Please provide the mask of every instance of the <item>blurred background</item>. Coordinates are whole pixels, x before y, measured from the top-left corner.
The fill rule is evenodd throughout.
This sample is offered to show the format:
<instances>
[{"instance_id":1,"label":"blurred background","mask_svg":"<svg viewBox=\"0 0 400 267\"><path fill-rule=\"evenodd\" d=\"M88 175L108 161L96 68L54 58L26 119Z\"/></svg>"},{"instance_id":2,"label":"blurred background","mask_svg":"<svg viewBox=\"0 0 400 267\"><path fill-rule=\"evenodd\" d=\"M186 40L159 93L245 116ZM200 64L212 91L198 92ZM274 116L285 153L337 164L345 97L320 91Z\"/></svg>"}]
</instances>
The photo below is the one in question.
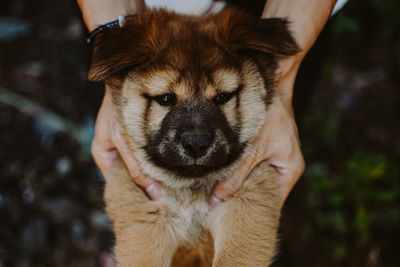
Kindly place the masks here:
<instances>
[{"instance_id":1,"label":"blurred background","mask_svg":"<svg viewBox=\"0 0 400 267\"><path fill-rule=\"evenodd\" d=\"M305 173L290 195L283 211L280 233L280 251L274 267L310 266L314 267L349 266L386 267L399 266L400 238L400 45L400 2L396 0L352 0L331 19L303 64L296 83L294 104L307 166ZM114 236L103 210L102 190L103 179L89 155L95 117L103 95L102 84L88 84L86 77L91 50L85 42L86 32L75 1L28 0L2 0L0 11L0 267L18 266L107 266ZM265 1L248 1L232 1L258 15Z\"/></svg>"}]
</instances>

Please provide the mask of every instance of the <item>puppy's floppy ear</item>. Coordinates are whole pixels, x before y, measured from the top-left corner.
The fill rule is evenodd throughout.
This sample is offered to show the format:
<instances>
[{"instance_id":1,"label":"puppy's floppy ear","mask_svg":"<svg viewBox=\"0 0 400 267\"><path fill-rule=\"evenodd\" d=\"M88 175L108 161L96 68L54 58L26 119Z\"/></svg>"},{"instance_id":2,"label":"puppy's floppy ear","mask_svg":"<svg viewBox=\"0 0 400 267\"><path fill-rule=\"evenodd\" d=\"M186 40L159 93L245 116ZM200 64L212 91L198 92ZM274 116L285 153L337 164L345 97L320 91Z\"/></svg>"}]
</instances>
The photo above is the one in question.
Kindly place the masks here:
<instances>
[{"instance_id":1,"label":"puppy's floppy ear","mask_svg":"<svg viewBox=\"0 0 400 267\"><path fill-rule=\"evenodd\" d=\"M139 28L127 26L124 28L119 28L105 31L100 33L96 36L90 69L89 68L88 79L91 81L101 81L106 79L127 68L143 63L146 59L148 52L151 48L146 46L144 42L138 40L142 39L142 34Z\"/></svg>"},{"instance_id":2,"label":"puppy's floppy ear","mask_svg":"<svg viewBox=\"0 0 400 267\"><path fill-rule=\"evenodd\" d=\"M167 42L168 34L159 26L169 19L169 13L164 11L159 11L156 16L149 10L147 10L128 21L124 27L100 32L95 38L94 50L93 52L91 66L89 70L88 77L89 81L102 81L119 74L123 74L125 70L147 63L161 51Z\"/></svg>"},{"instance_id":3,"label":"puppy's floppy ear","mask_svg":"<svg viewBox=\"0 0 400 267\"><path fill-rule=\"evenodd\" d=\"M257 52L269 53L275 56L291 56L301 51L288 30L288 23L286 20L277 18L263 19L256 18L249 14L233 9L226 9L217 16L216 24L219 29L219 38L231 49L235 51L250 50Z\"/></svg>"}]
</instances>

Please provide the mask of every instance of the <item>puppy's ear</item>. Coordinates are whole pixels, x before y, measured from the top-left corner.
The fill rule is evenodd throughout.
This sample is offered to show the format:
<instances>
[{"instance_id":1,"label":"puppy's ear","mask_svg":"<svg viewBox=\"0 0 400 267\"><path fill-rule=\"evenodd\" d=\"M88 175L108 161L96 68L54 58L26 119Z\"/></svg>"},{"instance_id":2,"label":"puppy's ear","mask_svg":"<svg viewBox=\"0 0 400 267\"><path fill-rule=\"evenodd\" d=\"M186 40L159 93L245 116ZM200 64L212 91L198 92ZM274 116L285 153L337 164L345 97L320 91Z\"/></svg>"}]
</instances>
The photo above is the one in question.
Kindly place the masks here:
<instances>
[{"instance_id":1,"label":"puppy's ear","mask_svg":"<svg viewBox=\"0 0 400 267\"><path fill-rule=\"evenodd\" d=\"M127 70L146 63L156 56L163 48L167 42L167 34L163 31L161 26L165 21L169 19L169 13L160 10L156 16L151 11L147 10L128 21L124 27L107 30L101 32L95 37L95 41L91 64L88 75L89 81L102 81L114 77L123 75Z\"/></svg>"},{"instance_id":2,"label":"puppy's ear","mask_svg":"<svg viewBox=\"0 0 400 267\"><path fill-rule=\"evenodd\" d=\"M128 26L121 28L111 30L107 30L98 34L96 37L95 42L90 69L89 68L88 79L91 81L103 81L121 71L130 67L141 64L145 61L148 54L149 47L146 47L145 43L142 39L142 33L135 27Z\"/></svg>"},{"instance_id":3,"label":"puppy's ear","mask_svg":"<svg viewBox=\"0 0 400 267\"><path fill-rule=\"evenodd\" d=\"M226 45L231 49L235 51L252 50L255 52L269 53L275 56L290 56L299 52L300 50L288 29L288 23L286 20L277 18L263 19L256 18L249 14L233 9L228 9L222 12L217 18L216 24L219 29L219 36Z\"/></svg>"}]
</instances>

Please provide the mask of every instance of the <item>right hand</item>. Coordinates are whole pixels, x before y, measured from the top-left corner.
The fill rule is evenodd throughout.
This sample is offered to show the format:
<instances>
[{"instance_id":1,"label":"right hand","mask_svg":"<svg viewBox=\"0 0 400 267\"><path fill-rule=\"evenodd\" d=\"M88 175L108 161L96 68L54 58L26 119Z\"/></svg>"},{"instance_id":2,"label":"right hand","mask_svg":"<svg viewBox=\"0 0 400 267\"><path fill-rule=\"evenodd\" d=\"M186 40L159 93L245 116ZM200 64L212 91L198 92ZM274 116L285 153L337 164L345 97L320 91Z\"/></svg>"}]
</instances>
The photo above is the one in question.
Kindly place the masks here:
<instances>
[{"instance_id":1,"label":"right hand","mask_svg":"<svg viewBox=\"0 0 400 267\"><path fill-rule=\"evenodd\" d=\"M160 189L158 184L152 179L144 174L141 169L121 134L121 127L119 124L115 108L112 102L111 89L105 84L105 95L97 117L95 129L95 135L92 143L91 152L96 163L105 177L113 162L119 154L126 166L133 181L139 186L144 189L149 197L154 200L159 198L160 194Z\"/></svg>"},{"instance_id":2,"label":"right hand","mask_svg":"<svg viewBox=\"0 0 400 267\"><path fill-rule=\"evenodd\" d=\"M266 119L259 135L253 143L253 149L235 172L230 176L218 183L214 188L212 196L208 202L212 207L225 200L233 196L240 188L251 172L260 162L266 161L277 170L278 176L279 189L281 196L281 205L283 205L285 200L303 172L305 167L304 161L300 147L300 141L292 107L292 99L293 87L301 59L297 56L279 59L279 66L275 83L276 96L265 115Z\"/></svg>"}]
</instances>

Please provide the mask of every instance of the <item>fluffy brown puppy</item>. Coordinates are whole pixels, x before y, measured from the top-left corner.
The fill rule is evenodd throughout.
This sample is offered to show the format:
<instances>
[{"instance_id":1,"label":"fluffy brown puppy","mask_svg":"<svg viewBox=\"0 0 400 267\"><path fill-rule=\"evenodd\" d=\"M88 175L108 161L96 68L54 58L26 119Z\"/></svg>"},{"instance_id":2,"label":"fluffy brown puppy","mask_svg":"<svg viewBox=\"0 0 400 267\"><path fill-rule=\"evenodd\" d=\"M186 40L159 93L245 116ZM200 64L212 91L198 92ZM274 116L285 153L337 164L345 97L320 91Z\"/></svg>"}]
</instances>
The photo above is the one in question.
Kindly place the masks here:
<instances>
[{"instance_id":1,"label":"fluffy brown puppy","mask_svg":"<svg viewBox=\"0 0 400 267\"><path fill-rule=\"evenodd\" d=\"M119 266L145 266L268 266L273 258L279 221L281 197L277 189L276 172L265 162L255 168L238 193L210 211L207 203L212 187L219 181L237 169L254 149L252 145L260 130L263 123L268 123L268 107L274 100L274 78L278 58L295 54L299 49L286 28L286 21L279 19L257 19L236 9L228 9L219 14L205 17L182 16L163 10L147 10L130 20L124 27L100 33L96 39L89 79L93 81L105 81L112 86L114 103L118 111L124 137L145 173L157 180L161 186L161 198L155 201L150 201L143 191L132 182L123 163L119 159L107 176L105 195L107 211L113 223L116 236L116 258Z\"/></svg>"}]
</instances>

